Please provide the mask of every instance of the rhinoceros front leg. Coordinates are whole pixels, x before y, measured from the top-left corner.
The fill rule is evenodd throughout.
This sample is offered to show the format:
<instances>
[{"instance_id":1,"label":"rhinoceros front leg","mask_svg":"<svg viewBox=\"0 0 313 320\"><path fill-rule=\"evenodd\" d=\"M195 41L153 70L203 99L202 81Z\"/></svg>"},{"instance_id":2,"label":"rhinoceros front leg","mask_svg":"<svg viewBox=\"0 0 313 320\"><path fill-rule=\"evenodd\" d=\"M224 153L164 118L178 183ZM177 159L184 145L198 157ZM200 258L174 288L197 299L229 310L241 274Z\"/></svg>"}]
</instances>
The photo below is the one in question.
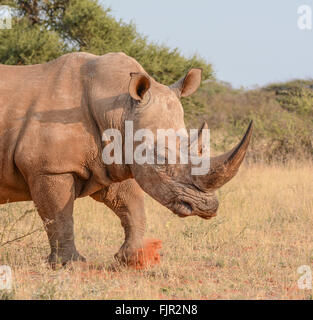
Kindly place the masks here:
<instances>
[{"instance_id":1,"label":"rhinoceros front leg","mask_svg":"<svg viewBox=\"0 0 313 320\"><path fill-rule=\"evenodd\" d=\"M115 212L120 219L125 233L125 239L123 244L119 251L115 256L115 258L124 263L129 263L135 258L137 250L143 247L146 221L144 206L144 197L143 192L138 185L133 179L129 179L122 182L113 184L108 187L101 190L91 196L96 200L102 202Z\"/></svg>"},{"instance_id":2,"label":"rhinoceros front leg","mask_svg":"<svg viewBox=\"0 0 313 320\"><path fill-rule=\"evenodd\" d=\"M152 241L144 240L146 221L144 205L144 194L142 190L138 185L134 179L129 179L122 182L113 184L106 188L92 195L95 200L105 203L108 207L114 211L120 219L125 233L125 239L123 245L115 256L118 261L122 263L139 267L145 264L153 264L159 260L159 256L156 250L159 247Z\"/></svg>"},{"instance_id":3,"label":"rhinoceros front leg","mask_svg":"<svg viewBox=\"0 0 313 320\"><path fill-rule=\"evenodd\" d=\"M60 263L63 265L70 261L85 261L85 258L78 253L74 242L73 217L73 207L75 196L75 188L73 176L70 174L63 174L61 175L42 175L32 178L29 184L32 198L45 225L51 249L51 253L48 259L50 264L54 267L56 263Z\"/></svg>"}]
</instances>

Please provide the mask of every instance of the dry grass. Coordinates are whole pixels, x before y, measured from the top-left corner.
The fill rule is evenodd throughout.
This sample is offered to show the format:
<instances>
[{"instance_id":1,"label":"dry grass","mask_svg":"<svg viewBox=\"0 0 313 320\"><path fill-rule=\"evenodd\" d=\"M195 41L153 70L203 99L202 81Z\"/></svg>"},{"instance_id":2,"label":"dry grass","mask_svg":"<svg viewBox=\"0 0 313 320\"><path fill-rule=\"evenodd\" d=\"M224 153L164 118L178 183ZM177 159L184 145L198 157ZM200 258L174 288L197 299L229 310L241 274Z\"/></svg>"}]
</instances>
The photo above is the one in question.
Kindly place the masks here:
<instances>
[{"instance_id":1,"label":"dry grass","mask_svg":"<svg viewBox=\"0 0 313 320\"><path fill-rule=\"evenodd\" d=\"M88 270L77 265L70 268L51 271L43 260L49 252L48 243L44 231L39 231L19 241L0 247L0 263L12 266L14 287L11 293L2 292L2 298L25 299L262 299L312 299L312 290L300 290L297 286L298 277L297 268L302 265L310 265L313 270L313 166L309 163L304 164L288 164L286 167L255 165L241 169L237 177L219 191L220 207L218 216L209 221L198 218L180 219L148 197L146 203L148 222L147 237L160 238L163 242L163 255L161 264L149 270L142 271L126 270L115 272L105 270ZM101 266L109 266L113 260L113 255L122 243L123 233L118 218L102 205L90 199L83 199L76 202L75 211L77 247L90 261ZM22 216L26 209L33 208L31 203L3 205L0 214L0 243L40 227L40 221L35 212L30 211L14 225L17 218Z\"/></svg>"}]
</instances>

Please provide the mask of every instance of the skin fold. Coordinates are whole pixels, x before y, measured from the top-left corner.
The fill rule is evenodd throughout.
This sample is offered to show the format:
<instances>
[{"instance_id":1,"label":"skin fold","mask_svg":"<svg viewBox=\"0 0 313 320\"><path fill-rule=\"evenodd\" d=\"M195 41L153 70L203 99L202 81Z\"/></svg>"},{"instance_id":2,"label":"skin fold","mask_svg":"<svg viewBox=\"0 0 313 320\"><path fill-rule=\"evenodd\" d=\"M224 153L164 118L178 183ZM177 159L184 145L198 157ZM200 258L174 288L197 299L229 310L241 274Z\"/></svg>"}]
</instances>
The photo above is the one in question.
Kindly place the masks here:
<instances>
[{"instance_id":1,"label":"skin fold","mask_svg":"<svg viewBox=\"0 0 313 320\"><path fill-rule=\"evenodd\" d=\"M105 204L117 214L125 231L125 241L116 256L117 260L128 263L136 259L136 252L143 246L145 228L144 191L180 217L195 215L207 219L216 215L218 204L214 191L232 178L237 172L246 152L252 132L251 124L242 141L232 150L224 155L211 159L211 168L206 176L192 177L190 165L107 164L102 159L102 151L106 144L101 138L106 129L114 128L123 133L125 120L133 121L135 131L141 128L149 128L154 134L158 128L178 130L185 127L183 109L179 99L194 93L201 83L201 69L192 69L185 76L170 87L160 84L147 74L138 62L122 53L111 53L101 56L84 53L71 53L45 64L28 66L0 66L0 203L24 201L34 201L46 229L51 249L49 261L52 265L58 262L65 264L70 261L85 260L77 251L74 240L73 221L73 206L75 199L88 196Z\"/></svg>"}]
</instances>

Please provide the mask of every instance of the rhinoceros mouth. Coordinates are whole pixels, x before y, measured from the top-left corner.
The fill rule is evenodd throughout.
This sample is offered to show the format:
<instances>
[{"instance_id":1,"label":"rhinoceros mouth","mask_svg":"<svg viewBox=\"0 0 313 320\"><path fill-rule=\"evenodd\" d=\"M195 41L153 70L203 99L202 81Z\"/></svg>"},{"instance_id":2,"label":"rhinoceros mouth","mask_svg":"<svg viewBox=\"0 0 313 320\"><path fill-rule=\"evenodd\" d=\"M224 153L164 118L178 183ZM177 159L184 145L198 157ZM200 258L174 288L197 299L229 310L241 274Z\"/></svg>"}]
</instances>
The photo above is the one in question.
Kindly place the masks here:
<instances>
[{"instance_id":1,"label":"rhinoceros mouth","mask_svg":"<svg viewBox=\"0 0 313 320\"><path fill-rule=\"evenodd\" d=\"M199 217L203 219L208 220L216 216L217 214L218 213L214 212L209 215L198 214Z\"/></svg>"},{"instance_id":2,"label":"rhinoceros mouth","mask_svg":"<svg viewBox=\"0 0 313 320\"><path fill-rule=\"evenodd\" d=\"M193 211L191 204L182 200L178 200L180 201L175 201L171 209L174 213L180 217L186 217L192 215Z\"/></svg>"}]
</instances>

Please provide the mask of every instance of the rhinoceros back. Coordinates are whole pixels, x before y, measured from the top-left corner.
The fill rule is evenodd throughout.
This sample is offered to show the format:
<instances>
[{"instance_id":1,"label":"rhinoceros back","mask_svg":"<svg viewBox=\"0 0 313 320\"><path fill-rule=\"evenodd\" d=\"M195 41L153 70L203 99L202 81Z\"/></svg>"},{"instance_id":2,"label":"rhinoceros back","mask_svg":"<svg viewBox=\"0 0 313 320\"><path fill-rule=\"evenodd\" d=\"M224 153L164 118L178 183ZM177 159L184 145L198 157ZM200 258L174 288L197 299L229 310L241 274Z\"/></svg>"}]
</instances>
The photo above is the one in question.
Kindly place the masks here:
<instances>
[{"instance_id":1,"label":"rhinoceros back","mask_svg":"<svg viewBox=\"0 0 313 320\"><path fill-rule=\"evenodd\" d=\"M63 133L57 130L68 122L70 127L72 121L74 125L82 121L83 115L79 108L82 102L82 97L84 93L80 70L82 65L96 56L82 53L76 53L63 56L48 63L28 66L12 66L0 65L0 184L0 202L24 200L29 200L29 193L23 172L20 172L15 160L18 152L19 157L24 160L36 154L45 154L45 142L50 142L52 134L54 136L53 140L58 140ZM15 193L16 199L11 199ZM47 158L52 156L47 153Z\"/></svg>"}]
</instances>

